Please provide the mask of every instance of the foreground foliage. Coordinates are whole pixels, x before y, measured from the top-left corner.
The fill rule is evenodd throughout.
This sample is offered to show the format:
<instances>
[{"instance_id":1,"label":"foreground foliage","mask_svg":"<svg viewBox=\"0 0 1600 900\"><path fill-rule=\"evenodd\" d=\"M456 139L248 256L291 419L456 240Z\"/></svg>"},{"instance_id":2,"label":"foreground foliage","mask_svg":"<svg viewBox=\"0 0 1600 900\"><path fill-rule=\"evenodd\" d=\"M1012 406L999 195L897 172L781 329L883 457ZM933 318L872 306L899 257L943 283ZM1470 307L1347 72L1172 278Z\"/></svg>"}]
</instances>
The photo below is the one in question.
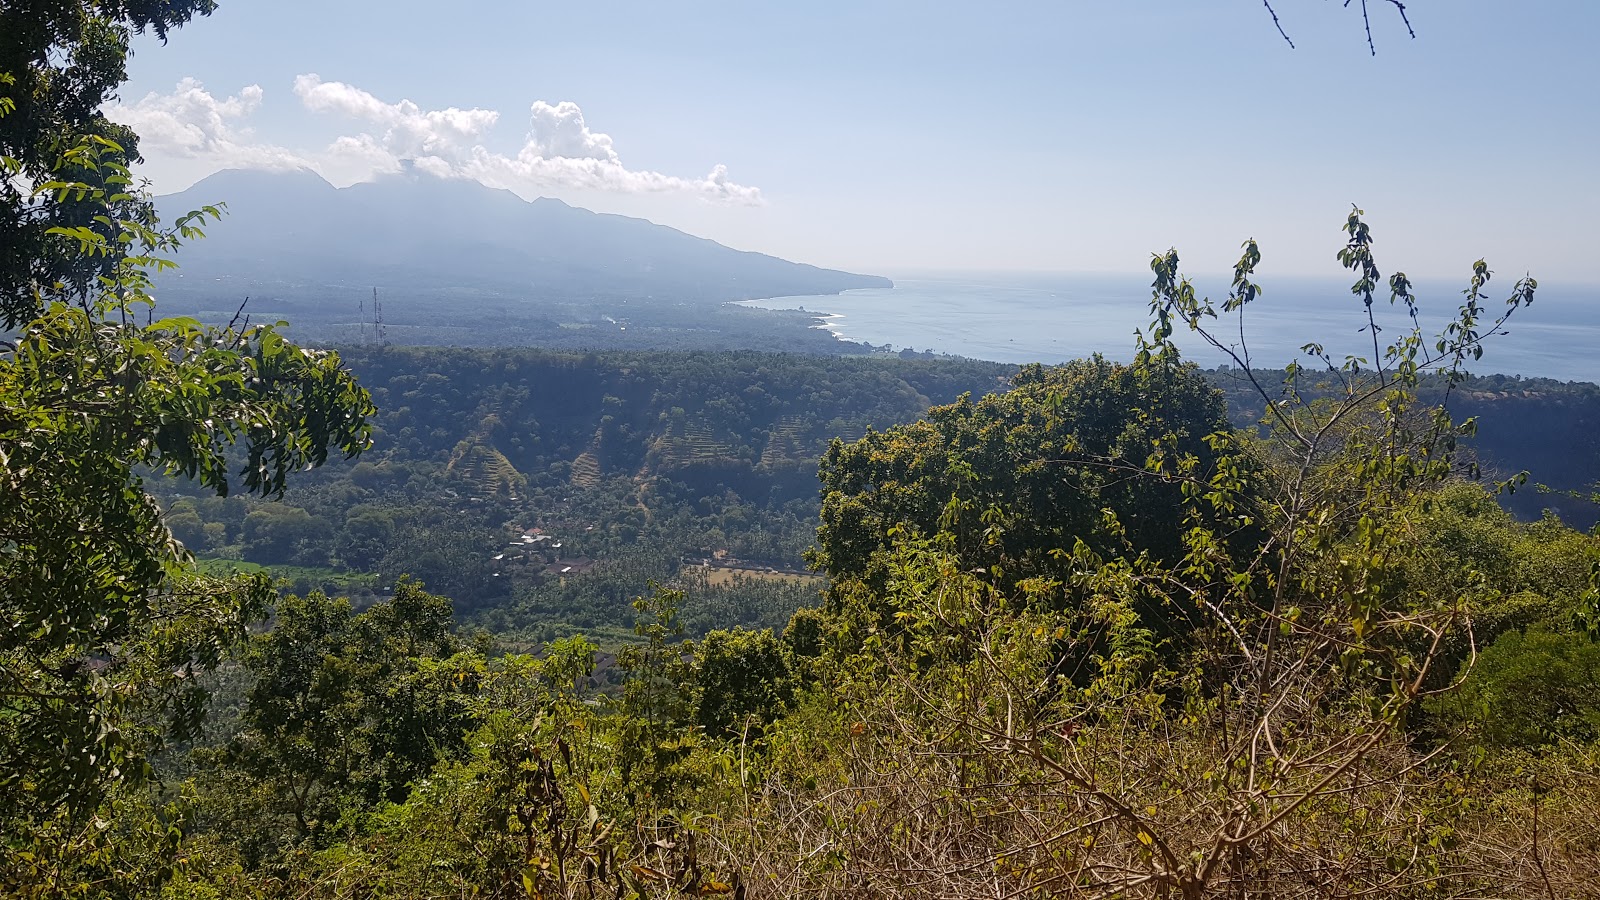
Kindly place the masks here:
<instances>
[{"instance_id":1,"label":"foreground foliage","mask_svg":"<svg viewBox=\"0 0 1600 900\"><path fill-rule=\"evenodd\" d=\"M1425 371L1453 385L1482 342L1532 299L1533 283L1519 284L1496 316L1483 315L1487 267L1477 264L1456 323L1433 342L1410 333L1367 358L1296 369L1264 392L1262 428L1235 432L1169 342L1175 327L1206 328L1211 314L1165 256L1156 258L1152 326L1131 366L1092 361L1059 372L1025 371L1013 393L934 409L929 421L835 445L822 464L828 485L818 558L834 576L823 606L798 613L783 632L731 630L684 640L681 592L663 589L636 602L637 634L602 680L597 649L579 637L554 642L527 657L449 631L449 604L407 581L364 613L318 594L282 600L275 629L251 639L235 723L188 754L167 796L189 796L195 811L167 896L650 897L719 895L793 897L1590 897L1600 875L1593 579L1600 543L1553 520L1518 524L1464 474L1455 446L1473 428L1415 395ZM1347 250L1361 310L1377 282L1366 224L1351 216ZM1256 302L1251 243L1221 314ZM1399 275L1389 281L1396 303L1414 303Z\"/></svg>"},{"instance_id":2,"label":"foreground foliage","mask_svg":"<svg viewBox=\"0 0 1600 900\"><path fill-rule=\"evenodd\" d=\"M1129 366L1095 360L1019 373L1010 392L934 407L923 422L863 434L855 424L934 392L882 376L891 396L864 412L823 390L802 404L780 375L686 409L625 366L612 384L648 402L604 394L600 421L511 433L500 414L526 400L511 389L487 398L472 434L451 436L421 406L453 407L449 385L400 374L399 444L431 453L484 503L571 484L612 491L643 511L596 540L630 541L647 533L650 491L625 485L642 464L685 472L681 484L716 493L742 479L778 493L801 483L798 460L828 434L816 562L831 578L822 606L797 612L783 631L718 630L687 640L684 593L663 587L633 601L638 624L611 660L583 637L562 637L523 655L456 628L451 602L402 577L357 605L313 590L272 601L264 577L203 575L182 542L240 541L298 563L332 562L307 510L261 506L232 524L199 515L234 489L277 498L295 471L367 448L373 405L335 354L294 347L273 327L154 318L148 278L216 209L160 227L126 169L135 145L95 111L121 79L131 31L165 31L212 9L210 2L95 2L10 3L0 14L0 325L0 689L0 893L24 898L731 897L1595 897L1600 879L1600 674L1597 540L1549 519L1525 526L1502 514L1458 449L1476 426L1449 411L1484 343L1534 299L1531 278L1491 309L1488 265L1475 263L1456 318L1436 337L1412 328L1384 347L1372 310L1382 291L1418 321L1408 278L1381 278L1359 210L1349 215L1342 253L1373 355L1334 361L1315 343L1275 381L1265 381L1243 342L1260 249L1248 241L1222 304L1197 297L1172 252L1153 259L1152 323ZM411 536L374 507L348 516L335 552L378 567L456 550L460 518ZM1262 422L1234 431L1217 394L1179 357L1171 336L1185 327L1230 355ZM149 471L190 479L197 495L163 510L144 490ZM748 521L744 503L701 497L728 526ZM543 436L585 448L552 456L521 441ZM557 359L550 391L592 360ZM1211 330L1220 315L1240 316L1238 344ZM369 486L403 479L375 464L358 475ZM691 355L668 363L692 374L707 362ZM526 603L561 605L565 586ZM788 535L761 552L796 550Z\"/></svg>"},{"instance_id":3,"label":"foreground foliage","mask_svg":"<svg viewBox=\"0 0 1600 900\"><path fill-rule=\"evenodd\" d=\"M198 574L143 486L144 471L186 476L219 495L237 486L263 496L281 495L292 471L321 464L331 452L354 455L366 447L371 403L333 353L302 350L272 328L237 322L223 329L150 315L149 274L216 209L190 215L162 230L148 215L148 199L130 185L125 149L92 129L78 142L52 128L28 138L44 105L73 105L46 66L22 79L31 96L0 99L5 152L20 146L23 157L2 156L9 212L38 225L37 267L1 272L0 316L17 330L0 343L0 666L0 889L24 897L132 895L170 877L181 837L182 805L147 794L152 756L169 737L188 738L200 727L204 698L196 676L215 667L272 595L265 578L215 579ZM66 28L83 53L126 39L124 26L181 22L190 13L163 5L160 10L95 10L50 8L35 25ZM243 454L243 470L231 476L230 447ZM46 144L55 151L53 168L39 163ZM17 207L19 185L38 200ZM85 218L90 224L54 224L61 216Z\"/></svg>"},{"instance_id":4,"label":"foreground foliage","mask_svg":"<svg viewBox=\"0 0 1600 900\"><path fill-rule=\"evenodd\" d=\"M154 228L155 214L149 198L127 189L127 165L138 158L136 134L106 118L101 109L125 78L132 35L150 32L165 41L169 32L216 9L213 0L9 0L0 7L0 310L0 330L25 324L54 301L71 301L97 286L99 277L112 275L119 264L115 258L73 252L74 230L85 229L105 240L114 240L129 221ZM34 188L54 181L72 181L101 190L97 193L39 192ZM85 145L99 147L105 165L89 164L73 151Z\"/></svg>"}]
</instances>

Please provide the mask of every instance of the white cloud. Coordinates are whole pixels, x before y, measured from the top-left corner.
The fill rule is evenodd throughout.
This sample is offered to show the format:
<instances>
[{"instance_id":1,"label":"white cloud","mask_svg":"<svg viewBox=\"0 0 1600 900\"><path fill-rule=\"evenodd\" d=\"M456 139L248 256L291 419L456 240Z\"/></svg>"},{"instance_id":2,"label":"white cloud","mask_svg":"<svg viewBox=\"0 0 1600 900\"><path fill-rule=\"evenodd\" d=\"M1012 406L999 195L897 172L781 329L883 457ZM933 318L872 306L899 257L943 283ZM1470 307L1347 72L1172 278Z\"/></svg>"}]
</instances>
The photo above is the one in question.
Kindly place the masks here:
<instances>
[{"instance_id":1,"label":"white cloud","mask_svg":"<svg viewBox=\"0 0 1600 900\"><path fill-rule=\"evenodd\" d=\"M139 145L142 156L158 155L203 161L218 168L290 169L311 166L311 161L283 147L257 141L250 129L234 124L248 118L260 106L265 91L258 85L248 85L236 95L218 99L193 78L183 78L171 94L150 93L131 105L116 101L105 108L108 118L131 127L140 137Z\"/></svg>"},{"instance_id":2,"label":"white cloud","mask_svg":"<svg viewBox=\"0 0 1600 900\"><path fill-rule=\"evenodd\" d=\"M324 82L315 74L302 74L295 79L294 92L306 108L314 112L333 113L381 125L385 129L377 141L389 153L400 158L417 158L450 154L479 139L493 127L499 118L499 112L477 108L466 110L452 107L443 110L425 111L408 99L394 104L385 103L368 92L341 82Z\"/></svg>"},{"instance_id":3,"label":"white cloud","mask_svg":"<svg viewBox=\"0 0 1600 900\"><path fill-rule=\"evenodd\" d=\"M763 202L759 189L734 183L728 178L726 166L718 164L704 179L687 179L652 171L628 169L622 162L609 135L590 130L578 105L567 100L554 105L538 100L530 108L530 127L523 145L515 156L506 156L476 145L458 168L459 173L490 186L515 190L570 187L588 190L628 193L688 192L716 202L757 206Z\"/></svg>"},{"instance_id":4,"label":"white cloud","mask_svg":"<svg viewBox=\"0 0 1600 900\"><path fill-rule=\"evenodd\" d=\"M700 192L712 197L723 199L730 202L752 205L759 205L763 202L758 188L736 184L728 180L727 167L718 163L709 174L699 184Z\"/></svg>"},{"instance_id":5,"label":"white cloud","mask_svg":"<svg viewBox=\"0 0 1600 900\"><path fill-rule=\"evenodd\" d=\"M758 205L763 202L758 188L733 183L720 163L704 179L688 179L647 170L628 169L623 163L610 136L590 129L577 103L536 101L530 106L530 124L523 146L513 157L493 151L481 141L498 122L499 112L481 109L424 110L409 99L390 104L360 88L340 82L326 82L314 73L296 77L294 91L308 110L341 115L381 127L383 132L340 137L324 152L331 165L367 165L373 174L399 170L404 159L417 169L445 177L471 178L493 187L532 192L569 188L624 193L671 192L692 194L720 203Z\"/></svg>"},{"instance_id":6,"label":"white cloud","mask_svg":"<svg viewBox=\"0 0 1600 900\"><path fill-rule=\"evenodd\" d=\"M409 99L391 103L353 85L304 74L296 78L292 88L305 110L354 120L367 128L338 137L321 150L304 153L258 139L245 122L262 105L264 90L256 84L219 99L190 77L180 81L171 94L151 93L133 104L113 103L106 107L107 116L132 127L141 137L141 152L163 161L190 160L205 168L314 169L335 184L348 184L408 168L446 178L466 178L528 194L570 189L632 194L681 193L724 204L761 205L760 189L733 182L720 164L698 180L625 166L610 135L592 130L577 103L536 101L530 106L529 125L520 150L509 156L489 149L483 141L501 119L498 111L478 108L426 110Z\"/></svg>"},{"instance_id":7,"label":"white cloud","mask_svg":"<svg viewBox=\"0 0 1600 900\"><path fill-rule=\"evenodd\" d=\"M554 105L541 100L531 105L531 123L527 146L539 156L546 158L588 159L620 165L620 160L609 135L591 131L586 124L582 111L576 103L567 100Z\"/></svg>"},{"instance_id":8,"label":"white cloud","mask_svg":"<svg viewBox=\"0 0 1600 900\"><path fill-rule=\"evenodd\" d=\"M369 179L377 175L394 173L400 170L398 158L381 146L378 140L370 135L363 134L356 136L342 136L333 141L320 156L317 169L327 180L336 185L345 185Z\"/></svg>"}]
</instances>

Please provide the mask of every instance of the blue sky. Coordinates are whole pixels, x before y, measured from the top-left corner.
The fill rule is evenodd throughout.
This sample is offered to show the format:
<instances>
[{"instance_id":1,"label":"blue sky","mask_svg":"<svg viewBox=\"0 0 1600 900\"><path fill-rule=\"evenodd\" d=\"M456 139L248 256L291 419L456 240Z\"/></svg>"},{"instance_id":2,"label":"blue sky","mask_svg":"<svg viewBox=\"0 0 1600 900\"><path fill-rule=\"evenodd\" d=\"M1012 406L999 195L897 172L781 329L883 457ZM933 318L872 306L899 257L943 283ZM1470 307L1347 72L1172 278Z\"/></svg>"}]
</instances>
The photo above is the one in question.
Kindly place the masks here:
<instances>
[{"instance_id":1,"label":"blue sky","mask_svg":"<svg viewBox=\"0 0 1600 900\"><path fill-rule=\"evenodd\" d=\"M928 270L1143 271L1151 252L1175 245L1193 272L1227 269L1246 236L1262 241L1266 274L1335 274L1342 219L1353 202L1365 207L1377 235L1380 264L1424 277L1460 275L1481 255L1503 274L1591 284L1600 280L1588 267L1600 238L1600 57L1588 45L1600 28L1600 4L1589 0L1409 0L1415 41L1386 4L1372 0L1377 57L1369 56L1359 13L1329 0L1275 0L1295 48L1286 46L1258 0L1009 3L883 2L464 2L224 2L216 13L175 32L166 46L141 39L115 115L145 133L146 172L160 192L180 189L221 166L313 164L341 185L416 159L440 172L670 224L729 244L814 263L893 275Z\"/></svg>"}]
</instances>

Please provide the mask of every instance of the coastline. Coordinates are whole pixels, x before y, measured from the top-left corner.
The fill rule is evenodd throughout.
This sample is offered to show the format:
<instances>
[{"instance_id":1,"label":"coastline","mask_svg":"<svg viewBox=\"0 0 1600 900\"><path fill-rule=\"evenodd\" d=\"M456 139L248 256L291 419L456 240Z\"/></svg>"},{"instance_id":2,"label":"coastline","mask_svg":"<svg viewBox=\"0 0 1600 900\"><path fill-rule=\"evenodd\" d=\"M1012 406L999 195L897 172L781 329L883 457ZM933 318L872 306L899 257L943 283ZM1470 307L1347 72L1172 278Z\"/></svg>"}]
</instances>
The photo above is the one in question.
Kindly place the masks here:
<instances>
[{"instance_id":1,"label":"coastline","mask_svg":"<svg viewBox=\"0 0 1600 900\"><path fill-rule=\"evenodd\" d=\"M846 313L807 308L804 304L790 305L765 305L780 303L787 300L798 300L837 297L858 292L896 289L892 286L887 288L868 288L850 289L827 295L783 295L725 302L730 305L742 308L801 313L812 320L811 328L828 331L832 336L844 343L861 343L846 337L836 325L847 317Z\"/></svg>"},{"instance_id":2,"label":"coastline","mask_svg":"<svg viewBox=\"0 0 1600 900\"><path fill-rule=\"evenodd\" d=\"M993 277L972 280L904 279L891 288L861 288L824 295L793 295L732 301L743 307L804 316L807 327L828 333L834 340L877 352L902 350L1015 364L1035 362L1053 364L1097 354L1126 361L1134 352L1134 333L1149 327L1149 288L1128 276L1067 276L1051 279L1027 277L1008 285ZM1484 358L1468 368L1477 375L1501 374L1579 383L1600 383L1600 368L1586 351L1600 340L1600 318L1594 311L1600 287L1585 285L1541 285L1539 303L1510 323L1506 333L1491 340ZM1251 364L1274 369L1297 359L1308 364L1303 349L1307 335L1315 335L1334 357L1371 356L1371 338L1363 333L1365 322L1349 304L1349 286L1335 279L1287 279L1263 304L1252 306L1248 322ZM1431 335L1453 320L1455 285L1442 280L1419 283L1418 292L1429 300L1421 315L1424 332ZM1206 369L1229 361L1186 332L1177 336L1185 356ZM1402 311L1384 306L1377 318L1386 337L1410 327ZM1214 298L1225 295L1226 287L1213 283L1196 286Z\"/></svg>"},{"instance_id":3,"label":"coastline","mask_svg":"<svg viewBox=\"0 0 1600 900\"><path fill-rule=\"evenodd\" d=\"M858 336L847 333L847 326L859 323L859 319L852 323L850 313L829 310L827 301L870 292L892 293L899 290L899 284L884 288L868 288L852 289L824 295L784 295L775 297L728 301L729 305L750 309L802 316L809 320L808 329L824 331L842 347L865 356L912 358L945 358L1014 364L1017 360L954 350L949 347L942 348L928 347L919 350L911 344L898 345L888 335L878 334L884 341L879 344L871 343L872 335ZM823 308L808 306L806 301L821 301Z\"/></svg>"}]
</instances>

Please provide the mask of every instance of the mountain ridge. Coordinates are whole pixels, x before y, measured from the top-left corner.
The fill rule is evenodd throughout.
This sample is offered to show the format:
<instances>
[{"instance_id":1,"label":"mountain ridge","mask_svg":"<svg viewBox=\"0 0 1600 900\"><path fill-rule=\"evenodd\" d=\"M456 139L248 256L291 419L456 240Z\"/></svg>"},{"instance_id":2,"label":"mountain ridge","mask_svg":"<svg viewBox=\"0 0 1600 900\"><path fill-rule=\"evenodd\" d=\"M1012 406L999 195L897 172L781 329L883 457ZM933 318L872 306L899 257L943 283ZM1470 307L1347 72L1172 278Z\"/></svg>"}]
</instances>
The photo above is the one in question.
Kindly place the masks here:
<instances>
[{"instance_id":1,"label":"mountain ridge","mask_svg":"<svg viewBox=\"0 0 1600 900\"><path fill-rule=\"evenodd\" d=\"M208 238L185 247L180 258L184 280L166 279L166 290L184 292L200 282L255 293L299 295L364 285L405 292L487 292L537 303L605 299L659 300L700 304L789 295L829 294L857 288L893 286L888 279L793 262L756 251L740 250L648 220L593 211L546 196L528 201L507 190L409 171L338 189L308 168L275 173L233 169L217 172L182 191L156 198L158 208L167 219L207 204L225 203L228 214L207 228Z\"/></svg>"}]
</instances>

